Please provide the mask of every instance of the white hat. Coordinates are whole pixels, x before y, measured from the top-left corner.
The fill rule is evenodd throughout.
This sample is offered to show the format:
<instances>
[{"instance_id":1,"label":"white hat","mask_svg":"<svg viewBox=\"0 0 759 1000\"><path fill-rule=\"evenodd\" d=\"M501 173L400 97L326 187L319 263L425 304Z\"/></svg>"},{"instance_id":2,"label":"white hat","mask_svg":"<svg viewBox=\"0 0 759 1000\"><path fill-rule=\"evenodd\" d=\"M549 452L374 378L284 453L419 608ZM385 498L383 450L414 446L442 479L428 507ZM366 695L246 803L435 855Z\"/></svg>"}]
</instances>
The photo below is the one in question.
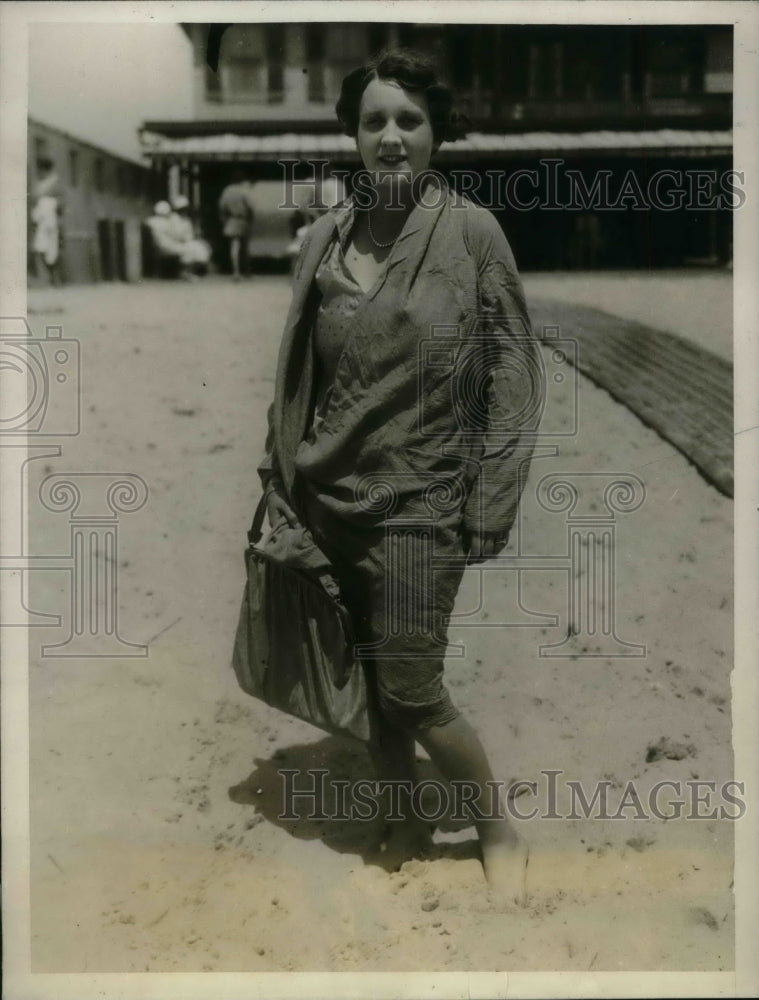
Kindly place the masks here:
<instances>
[{"instance_id":1,"label":"white hat","mask_svg":"<svg viewBox=\"0 0 759 1000\"><path fill-rule=\"evenodd\" d=\"M171 214L171 206L167 201L163 200L158 202L154 206L154 213L159 216L166 216Z\"/></svg>"},{"instance_id":2,"label":"white hat","mask_svg":"<svg viewBox=\"0 0 759 1000\"><path fill-rule=\"evenodd\" d=\"M189 201L186 196L181 195L177 195L172 201L173 208L176 210L184 209L189 207Z\"/></svg>"}]
</instances>

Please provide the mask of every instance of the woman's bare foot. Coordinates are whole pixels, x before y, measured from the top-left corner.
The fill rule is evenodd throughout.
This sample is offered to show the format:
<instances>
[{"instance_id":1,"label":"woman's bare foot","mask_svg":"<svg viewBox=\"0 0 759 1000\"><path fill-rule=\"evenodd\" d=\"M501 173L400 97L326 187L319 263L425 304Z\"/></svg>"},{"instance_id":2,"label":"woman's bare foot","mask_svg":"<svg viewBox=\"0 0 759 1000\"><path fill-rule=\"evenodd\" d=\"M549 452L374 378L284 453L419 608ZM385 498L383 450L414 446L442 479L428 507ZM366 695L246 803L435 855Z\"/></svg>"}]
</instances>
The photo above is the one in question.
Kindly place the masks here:
<instances>
[{"instance_id":1,"label":"woman's bare foot","mask_svg":"<svg viewBox=\"0 0 759 1000\"><path fill-rule=\"evenodd\" d=\"M490 892L494 898L512 902L519 906L525 906L527 899L527 870L529 859L529 850L527 842L516 834L513 838L496 840L490 843L483 843L481 847L484 871Z\"/></svg>"}]
</instances>

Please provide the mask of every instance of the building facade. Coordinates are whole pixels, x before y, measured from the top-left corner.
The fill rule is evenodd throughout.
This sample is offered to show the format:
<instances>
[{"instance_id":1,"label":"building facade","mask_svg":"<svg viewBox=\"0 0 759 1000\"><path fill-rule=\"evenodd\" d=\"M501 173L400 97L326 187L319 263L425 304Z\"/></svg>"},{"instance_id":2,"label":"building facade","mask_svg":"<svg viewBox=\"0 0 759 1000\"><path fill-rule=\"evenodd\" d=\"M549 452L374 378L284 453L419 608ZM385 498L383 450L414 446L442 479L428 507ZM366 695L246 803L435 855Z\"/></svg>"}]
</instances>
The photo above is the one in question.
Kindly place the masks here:
<instances>
[{"instance_id":1,"label":"building facade","mask_svg":"<svg viewBox=\"0 0 759 1000\"><path fill-rule=\"evenodd\" d=\"M63 200L61 268L64 282L81 283L105 280L139 280L142 274L142 222L150 214L155 195L163 181L161 173L118 156L30 118L28 124L27 189L31 201L38 176L37 162L44 159L52 161L58 177ZM32 279L45 280L45 276L36 274L37 263L30 253L29 270ZM31 248L31 233L27 244Z\"/></svg>"},{"instance_id":2,"label":"building facade","mask_svg":"<svg viewBox=\"0 0 759 1000\"><path fill-rule=\"evenodd\" d=\"M349 175L359 166L354 141L341 134L333 111L343 76L384 46L410 45L433 55L473 125L469 138L442 147L432 165L496 213L511 241L522 269L597 267L622 268L728 263L731 256L731 211L737 201L723 185L732 165L732 28L728 25L694 26L429 25L380 23L214 24L184 24L194 52L194 119L186 122L145 122L142 133L144 149L153 164L167 173L171 188L190 195L209 238L219 238L215 204L235 165L243 165L254 180L282 177L281 159L294 161L296 176L308 176L314 169L307 161L328 160L331 169Z\"/></svg>"}]
</instances>

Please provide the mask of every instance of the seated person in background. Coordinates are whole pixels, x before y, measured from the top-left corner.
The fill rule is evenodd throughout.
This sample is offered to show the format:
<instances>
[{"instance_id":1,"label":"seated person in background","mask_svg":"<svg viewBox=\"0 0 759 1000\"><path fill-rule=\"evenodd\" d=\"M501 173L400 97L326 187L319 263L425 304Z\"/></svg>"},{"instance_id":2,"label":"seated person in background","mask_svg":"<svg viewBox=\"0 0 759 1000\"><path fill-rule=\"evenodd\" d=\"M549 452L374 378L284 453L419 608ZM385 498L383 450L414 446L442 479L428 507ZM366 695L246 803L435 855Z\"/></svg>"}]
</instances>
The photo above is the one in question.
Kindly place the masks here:
<instances>
[{"instance_id":1,"label":"seated person in background","mask_svg":"<svg viewBox=\"0 0 759 1000\"><path fill-rule=\"evenodd\" d=\"M179 195L172 200L173 211L169 217L168 231L170 236L180 246L180 258L183 268L191 274L206 274L211 256L211 246L196 234L195 227L190 214L190 205L188 200L185 196Z\"/></svg>"},{"instance_id":2,"label":"seated person in background","mask_svg":"<svg viewBox=\"0 0 759 1000\"><path fill-rule=\"evenodd\" d=\"M171 215L171 205L166 201L159 201L154 205L153 215L146 220L146 225L152 237L152 249L157 259L158 270L161 275L178 275L182 269L181 260L181 244L172 236L170 219Z\"/></svg>"},{"instance_id":3,"label":"seated person in background","mask_svg":"<svg viewBox=\"0 0 759 1000\"><path fill-rule=\"evenodd\" d=\"M178 275L190 281L199 270L206 271L210 255L210 249L204 241L195 239L192 223L186 210L189 204L182 205L181 199L177 199L181 207L181 211L172 213L171 205L166 201L159 201L154 207L154 214L145 222L153 238L153 248L157 255L161 273Z\"/></svg>"}]
</instances>

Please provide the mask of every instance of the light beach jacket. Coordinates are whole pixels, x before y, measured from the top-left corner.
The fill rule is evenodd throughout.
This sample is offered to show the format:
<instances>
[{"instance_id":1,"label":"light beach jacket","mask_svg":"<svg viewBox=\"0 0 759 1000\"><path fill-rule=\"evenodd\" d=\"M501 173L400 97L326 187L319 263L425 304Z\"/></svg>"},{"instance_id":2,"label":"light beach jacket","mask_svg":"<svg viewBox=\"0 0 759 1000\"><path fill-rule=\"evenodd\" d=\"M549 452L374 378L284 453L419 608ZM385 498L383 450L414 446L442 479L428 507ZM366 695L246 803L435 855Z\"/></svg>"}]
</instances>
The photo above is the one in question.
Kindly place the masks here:
<instances>
[{"instance_id":1,"label":"light beach jacket","mask_svg":"<svg viewBox=\"0 0 759 1000\"><path fill-rule=\"evenodd\" d=\"M463 484L462 525L465 530L508 538L526 479L542 412L544 381L540 352L531 330L524 294L510 247L495 217L488 211L445 188L434 207L417 206L410 215L385 264L385 275L355 314L354 328L341 357L322 430L323 456L309 468L342 516L355 516L351 506L336 498L348 496L363 475L384 474L410 495L421 493L434 477L458 475ZM315 395L312 333L320 296L313 277L336 231L338 214L351 209L345 202L312 225L296 262L292 297L280 350L264 457L257 468L265 489L271 483L291 502L299 447L311 428Z\"/></svg>"}]
</instances>

